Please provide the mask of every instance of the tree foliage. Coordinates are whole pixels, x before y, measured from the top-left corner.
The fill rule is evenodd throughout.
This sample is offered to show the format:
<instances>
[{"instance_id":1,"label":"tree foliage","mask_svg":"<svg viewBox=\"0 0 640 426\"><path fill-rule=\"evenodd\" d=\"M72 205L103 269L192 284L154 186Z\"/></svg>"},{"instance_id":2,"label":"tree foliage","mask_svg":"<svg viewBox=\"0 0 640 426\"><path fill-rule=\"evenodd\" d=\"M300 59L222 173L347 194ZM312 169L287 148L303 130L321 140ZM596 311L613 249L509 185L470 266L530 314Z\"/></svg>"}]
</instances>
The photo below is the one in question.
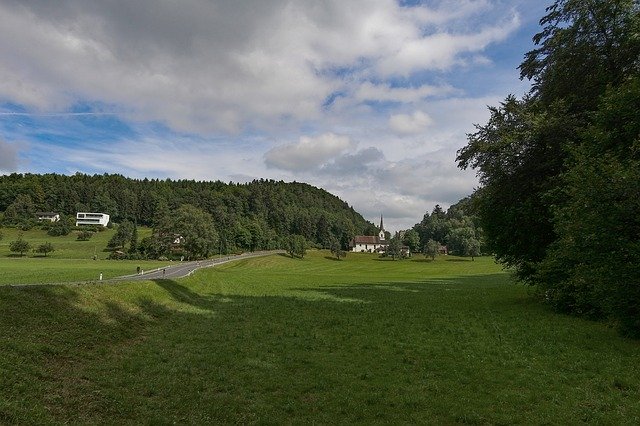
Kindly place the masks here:
<instances>
[{"instance_id":1,"label":"tree foliage","mask_svg":"<svg viewBox=\"0 0 640 426\"><path fill-rule=\"evenodd\" d=\"M11 242L9 246L10 250L11 251L15 253L19 253L21 257L31 249L31 245L28 241L24 240L23 235L19 233L18 239Z\"/></svg>"},{"instance_id":2,"label":"tree foliage","mask_svg":"<svg viewBox=\"0 0 640 426\"><path fill-rule=\"evenodd\" d=\"M408 247L412 253L420 251L420 237L418 233L415 229L409 229L404 232L403 244Z\"/></svg>"},{"instance_id":3,"label":"tree foliage","mask_svg":"<svg viewBox=\"0 0 640 426\"><path fill-rule=\"evenodd\" d=\"M637 282L639 261L639 189L640 92L637 87L640 76L640 3L636 0L556 0L541 21L542 31L533 38L537 47L526 54L520 68L522 77L532 80L531 92L521 100L509 95L499 107L491 107L488 124L478 126L465 147L458 152L458 163L461 168L473 167L478 171L481 186L475 195L475 208L490 248L501 262L514 268L521 279L538 287L542 296L560 310L593 317L615 319L625 333L640 336L640 287Z\"/></svg>"},{"instance_id":4,"label":"tree foliage","mask_svg":"<svg viewBox=\"0 0 640 426\"><path fill-rule=\"evenodd\" d=\"M107 248L111 250L116 250L124 248L125 245L132 237L134 227L132 223L127 220L125 220L117 226L116 233L112 236L107 245Z\"/></svg>"},{"instance_id":5,"label":"tree foliage","mask_svg":"<svg viewBox=\"0 0 640 426\"><path fill-rule=\"evenodd\" d=\"M61 217L60 220L51 224L47 232L48 235L53 236L64 236L68 235L71 231L71 227L66 217Z\"/></svg>"},{"instance_id":6,"label":"tree foliage","mask_svg":"<svg viewBox=\"0 0 640 426\"><path fill-rule=\"evenodd\" d=\"M425 257L429 257L433 260L435 260L435 257L438 255L441 244L433 239L429 239L426 243L423 249L423 254L424 252Z\"/></svg>"},{"instance_id":7,"label":"tree foliage","mask_svg":"<svg viewBox=\"0 0 640 426\"><path fill-rule=\"evenodd\" d=\"M385 256L391 257L393 260L400 259L404 257L403 247L401 235L397 233L392 237L390 238L387 246L384 252Z\"/></svg>"},{"instance_id":8,"label":"tree foliage","mask_svg":"<svg viewBox=\"0 0 640 426\"><path fill-rule=\"evenodd\" d=\"M90 240L93 237L94 233L94 232L87 230L82 230L78 232L77 239L79 241L86 241Z\"/></svg>"},{"instance_id":9,"label":"tree foliage","mask_svg":"<svg viewBox=\"0 0 640 426\"><path fill-rule=\"evenodd\" d=\"M154 229L155 250L162 255L168 255L173 252L182 254L188 259L194 259L205 258L215 251L220 236L215 229L212 215L192 205L183 205L174 212L167 215ZM134 228L132 227L128 237L130 238Z\"/></svg>"},{"instance_id":10,"label":"tree foliage","mask_svg":"<svg viewBox=\"0 0 640 426\"><path fill-rule=\"evenodd\" d=\"M47 257L48 253L55 251L53 244L49 242L45 242L45 243L39 245L35 250L37 253L44 254L45 257Z\"/></svg>"},{"instance_id":11,"label":"tree foliage","mask_svg":"<svg viewBox=\"0 0 640 426\"><path fill-rule=\"evenodd\" d=\"M339 240L335 237L332 237L329 242L329 248L331 252L336 258L336 259L340 260L340 258L346 257L347 252L344 250L342 245Z\"/></svg>"},{"instance_id":12,"label":"tree foliage","mask_svg":"<svg viewBox=\"0 0 640 426\"><path fill-rule=\"evenodd\" d=\"M287 242L287 251L291 257L295 257L304 258L306 251L306 242L303 235L290 235Z\"/></svg>"},{"instance_id":13,"label":"tree foliage","mask_svg":"<svg viewBox=\"0 0 640 426\"><path fill-rule=\"evenodd\" d=\"M218 233L217 249L225 253L237 251L285 248L289 235L302 235L312 246L327 247L331 237L335 237L345 246L353 236L377 233L375 227L343 201L321 189L302 183L290 183L262 179L243 184L186 180L131 179L118 175L87 175L79 173L71 176L52 174L14 174L0 176L0 211L5 211L4 223L13 225L34 219L34 211L54 211L72 218L79 211L97 211L110 214L112 222L123 224L125 221L155 228L166 217L184 205L191 205L211 215L214 227ZM113 247L132 246L128 239L113 241ZM154 254L153 244L146 244L144 256Z\"/></svg>"},{"instance_id":14,"label":"tree foliage","mask_svg":"<svg viewBox=\"0 0 640 426\"><path fill-rule=\"evenodd\" d=\"M442 243L446 243L449 253L464 256L470 255L467 250L470 243L476 242L478 246L475 256L480 255L483 238L483 231L480 227L477 218L471 214L473 201L468 197L451 206L446 212L437 204L431 214L425 213L422 221L414 226L412 230L406 232L415 232L419 237L418 246L425 250L429 249L429 253L424 253L429 256L433 253L433 258L437 255Z\"/></svg>"}]
</instances>

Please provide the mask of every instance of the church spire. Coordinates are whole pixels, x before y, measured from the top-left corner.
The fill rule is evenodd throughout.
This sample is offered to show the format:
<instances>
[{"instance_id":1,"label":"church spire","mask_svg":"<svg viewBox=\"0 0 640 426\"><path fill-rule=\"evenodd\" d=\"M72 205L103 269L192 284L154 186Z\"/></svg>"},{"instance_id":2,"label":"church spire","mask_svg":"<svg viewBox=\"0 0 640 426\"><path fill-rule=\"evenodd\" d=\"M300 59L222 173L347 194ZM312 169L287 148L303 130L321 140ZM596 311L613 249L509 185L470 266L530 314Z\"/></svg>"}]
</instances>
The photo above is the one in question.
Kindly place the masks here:
<instances>
[{"instance_id":1,"label":"church spire","mask_svg":"<svg viewBox=\"0 0 640 426\"><path fill-rule=\"evenodd\" d=\"M381 213L380 226L381 227L379 227L381 231L384 231L383 220L383 216Z\"/></svg>"}]
</instances>

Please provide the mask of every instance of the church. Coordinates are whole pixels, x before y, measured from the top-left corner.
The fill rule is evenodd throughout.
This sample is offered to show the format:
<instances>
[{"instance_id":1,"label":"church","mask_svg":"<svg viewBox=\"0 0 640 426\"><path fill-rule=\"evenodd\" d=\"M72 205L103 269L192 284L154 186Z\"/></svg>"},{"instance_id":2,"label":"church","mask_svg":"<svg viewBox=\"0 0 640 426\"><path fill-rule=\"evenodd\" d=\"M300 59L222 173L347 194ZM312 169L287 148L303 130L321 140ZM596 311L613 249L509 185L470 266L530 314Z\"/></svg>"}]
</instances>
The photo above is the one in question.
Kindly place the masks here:
<instances>
[{"instance_id":1,"label":"church","mask_svg":"<svg viewBox=\"0 0 640 426\"><path fill-rule=\"evenodd\" d=\"M353 252L384 252L388 244L383 224L383 217L381 216L379 231L377 236L355 236L350 242L350 250Z\"/></svg>"}]
</instances>

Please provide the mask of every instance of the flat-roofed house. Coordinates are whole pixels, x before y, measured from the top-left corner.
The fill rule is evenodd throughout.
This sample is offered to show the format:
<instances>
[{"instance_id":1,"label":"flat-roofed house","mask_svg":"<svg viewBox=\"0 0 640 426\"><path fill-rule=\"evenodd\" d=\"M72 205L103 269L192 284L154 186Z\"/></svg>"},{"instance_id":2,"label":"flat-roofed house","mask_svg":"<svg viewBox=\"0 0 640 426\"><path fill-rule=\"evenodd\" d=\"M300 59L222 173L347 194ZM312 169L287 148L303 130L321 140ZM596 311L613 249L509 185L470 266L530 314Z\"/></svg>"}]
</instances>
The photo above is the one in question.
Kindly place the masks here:
<instances>
[{"instance_id":1,"label":"flat-roofed house","mask_svg":"<svg viewBox=\"0 0 640 426\"><path fill-rule=\"evenodd\" d=\"M87 225L98 225L106 227L109 222L110 218L108 214L103 213L87 212L78 212L76 216L76 226Z\"/></svg>"},{"instance_id":2,"label":"flat-roofed house","mask_svg":"<svg viewBox=\"0 0 640 426\"><path fill-rule=\"evenodd\" d=\"M56 222L60 220L60 214L55 212L36 212L39 221L45 221Z\"/></svg>"}]
</instances>

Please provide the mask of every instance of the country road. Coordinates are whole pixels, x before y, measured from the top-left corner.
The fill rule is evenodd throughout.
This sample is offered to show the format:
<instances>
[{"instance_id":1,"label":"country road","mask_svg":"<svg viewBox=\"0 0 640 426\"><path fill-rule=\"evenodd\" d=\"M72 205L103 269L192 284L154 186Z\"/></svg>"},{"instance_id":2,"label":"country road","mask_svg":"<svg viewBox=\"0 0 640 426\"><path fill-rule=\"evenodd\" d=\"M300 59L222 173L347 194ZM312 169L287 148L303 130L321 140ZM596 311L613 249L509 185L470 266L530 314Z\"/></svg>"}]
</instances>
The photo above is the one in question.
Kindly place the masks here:
<instances>
[{"instance_id":1,"label":"country road","mask_svg":"<svg viewBox=\"0 0 640 426\"><path fill-rule=\"evenodd\" d=\"M118 277L108 280L111 281L126 281L143 280L166 279L174 279L186 277L198 269L210 267L238 260L275 254L285 252L280 250L264 251L248 253L244 253L239 255L231 255L223 257L198 261L175 262L165 267L146 272L142 274L136 274Z\"/></svg>"},{"instance_id":2,"label":"country road","mask_svg":"<svg viewBox=\"0 0 640 426\"><path fill-rule=\"evenodd\" d=\"M23 284L8 284L7 287L24 287L41 286L64 285L107 284L114 284L120 282L165 279L178 279L188 276L198 269L210 267L230 262L256 257L266 256L286 252L283 250L273 250L271 251L264 251L245 253L238 255L231 255L218 258L198 261L172 262L165 267L159 268L139 274L135 274L100 280L93 280L70 282L37 283Z\"/></svg>"}]
</instances>

